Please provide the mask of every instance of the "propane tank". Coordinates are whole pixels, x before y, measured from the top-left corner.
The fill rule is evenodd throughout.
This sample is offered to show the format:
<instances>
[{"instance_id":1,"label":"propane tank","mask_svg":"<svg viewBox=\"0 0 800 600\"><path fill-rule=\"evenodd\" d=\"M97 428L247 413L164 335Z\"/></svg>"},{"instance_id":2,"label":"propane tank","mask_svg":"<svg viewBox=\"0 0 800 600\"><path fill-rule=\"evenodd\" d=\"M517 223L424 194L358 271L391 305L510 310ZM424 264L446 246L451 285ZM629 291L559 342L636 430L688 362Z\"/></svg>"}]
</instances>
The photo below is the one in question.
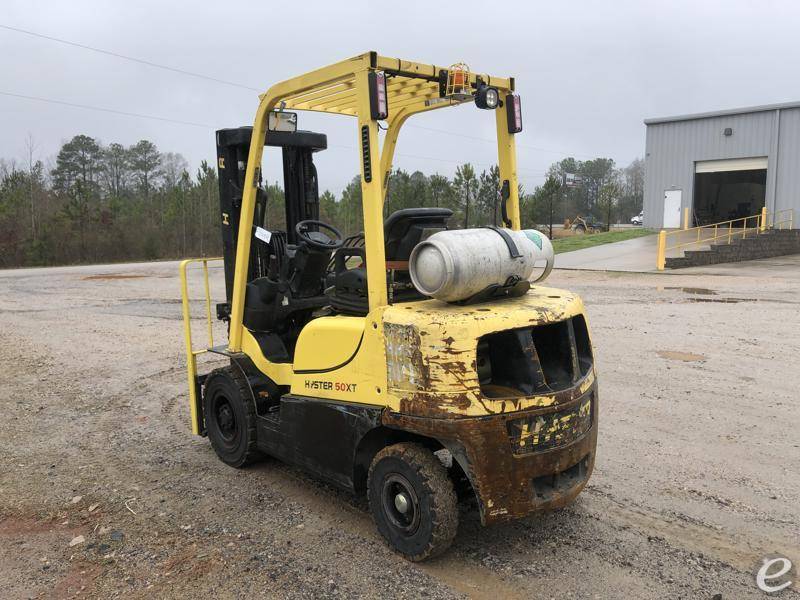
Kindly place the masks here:
<instances>
[{"instance_id":1,"label":"propane tank","mask_svg":"<svg viewBox=\"0 0 800 600\"><path fill-rule=\"evenodd\" d=\"M541 281L549 275L554 263L554 252L550 239L536 230L515 231L510 229L478 228L437 232L415 246L409 259L409 270L413 284L422 294L449 302L465 300L493 285L504 285L512 278L529 280L542 262L546 263L533 282Z\"/></svg>"}]
</instances>

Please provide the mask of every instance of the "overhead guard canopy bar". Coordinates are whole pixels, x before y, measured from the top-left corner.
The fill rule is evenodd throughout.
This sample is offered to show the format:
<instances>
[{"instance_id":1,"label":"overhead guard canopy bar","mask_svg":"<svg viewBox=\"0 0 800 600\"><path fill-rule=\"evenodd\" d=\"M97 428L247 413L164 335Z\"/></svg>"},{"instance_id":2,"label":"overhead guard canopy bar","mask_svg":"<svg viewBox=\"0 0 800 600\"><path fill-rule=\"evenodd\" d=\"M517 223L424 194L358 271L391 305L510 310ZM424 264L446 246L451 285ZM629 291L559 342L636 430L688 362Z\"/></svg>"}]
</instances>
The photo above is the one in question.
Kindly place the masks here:
<instances>
[{"instance_id":1,"label":"overhead guard canopy bar","mask_svg":"<svg viewBox=\"0 0 800 600\"><path fill-rule=\"evenodd\" d=\"M269 137L267 125L269 111L277 108L323 112L357 117L362 161L362 203L367 259L368 296L370 311L388 304L386 282L383 230L383 200L387 176L390 171L398 134L404 122L414 114L467 102L470 98L443 97L440 88L440 73L450 71L445 67L380 56L375 52L369 52L278 83L261 95L254 123L243 190L232 297L229 337L229 351L241 351L244 337L243 315L250 251L251 231L265 137ZM496 110L500 175L502 180L510 182L509 211L512 227L520 229L514 139L508 132L505 110ZM368 74L380 70L387 76L388 126L383 147L379 150L378 123L371 116ZM514 91L514 80L469 72L467 82L471 89L477 88L479 80L497 89L501 97Z\"/></svg>"},{"instance_id":2,"label":"overhead guard canopy bar","mask_svg":"<svg viewBox=\"0 0 800 600\"><path fill-rule=\"evenodd\" d=\"M462 102L457 100L449 100L430 107L425 101L440 98L439 83L440 72L448 68L439 66L380 56L375 53L366 53L353 58L284 82L278 86L287 88L288 93L278 99L278 106L283 101L287 109L313 111L356 116L358 101L355 72L364 69L383 71L388 76L387 86L389 109L404 107L423 109L444 107ZM506 93L512 92L514 88L513 78L494 77L485 74L469 73L469 82L473 87L479 80ZM318 82L310 88L303 86L302 82L312 80L314 76L326 72L332 75L342 73L326 81Z\"/></svg>"}]
</instances>

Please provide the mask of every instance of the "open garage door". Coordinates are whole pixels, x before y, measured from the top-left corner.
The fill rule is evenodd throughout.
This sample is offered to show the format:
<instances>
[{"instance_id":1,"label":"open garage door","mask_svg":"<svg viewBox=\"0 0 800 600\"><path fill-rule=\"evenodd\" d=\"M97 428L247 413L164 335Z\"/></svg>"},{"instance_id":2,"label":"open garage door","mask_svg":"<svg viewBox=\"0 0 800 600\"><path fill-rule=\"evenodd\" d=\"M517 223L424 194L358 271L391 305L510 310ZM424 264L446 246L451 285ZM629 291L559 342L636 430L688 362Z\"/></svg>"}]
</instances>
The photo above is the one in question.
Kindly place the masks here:
<instances>
[{"instance_id":1,"label":"open garage door","mask_svg":"<svg viewBox=\"0 0 800 600\"><path fill-rule=\"evenodd\" d=\"M758 214L765 204L767 164L767 157L749 157L739 159L700 161L696 162L693 207L695 225L704 225Z\"/></svg>"}]
</instances>

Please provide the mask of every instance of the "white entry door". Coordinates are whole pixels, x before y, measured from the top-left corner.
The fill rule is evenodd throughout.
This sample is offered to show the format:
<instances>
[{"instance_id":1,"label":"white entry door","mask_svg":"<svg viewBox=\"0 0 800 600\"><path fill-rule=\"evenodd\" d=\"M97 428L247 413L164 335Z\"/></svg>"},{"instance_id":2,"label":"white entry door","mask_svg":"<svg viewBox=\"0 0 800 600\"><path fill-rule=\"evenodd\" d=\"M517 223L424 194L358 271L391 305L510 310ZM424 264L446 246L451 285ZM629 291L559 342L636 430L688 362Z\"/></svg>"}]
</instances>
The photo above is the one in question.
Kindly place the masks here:
<instances>
[{"instance_id":1,"label":"white entry door","mask_svg":"<svg viewBox=\"0 0 800 600\"><path fill-rule=\"evenodd\" d=\"M681 208L682 190L665 190L664 196L663 228L679 228L681 225Z\"/></svg>"}]
</instances>

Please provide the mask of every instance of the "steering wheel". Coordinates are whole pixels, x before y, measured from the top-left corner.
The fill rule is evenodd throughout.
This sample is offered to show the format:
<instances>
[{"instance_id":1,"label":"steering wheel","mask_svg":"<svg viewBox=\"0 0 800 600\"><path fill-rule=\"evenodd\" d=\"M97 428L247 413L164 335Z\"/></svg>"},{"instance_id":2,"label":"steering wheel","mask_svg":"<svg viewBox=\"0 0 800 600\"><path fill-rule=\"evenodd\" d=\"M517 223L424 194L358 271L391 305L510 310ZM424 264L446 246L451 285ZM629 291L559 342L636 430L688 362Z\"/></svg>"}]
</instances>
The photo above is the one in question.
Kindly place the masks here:
<instances>
[{"instance_id":1,"label":"steering wheel","mask_svg":"<svg viewBox=\"0 0 800 600\"><path fill-rule=\"evenodd\" d=\"M339 249L343 244L343 239L342 235L337 229L332 226L317 220L305 220L297 223L295 230L299 238L313 248L329 251ZM331 237L321 231L317 231L309 230L310 226L314 226L329 231L335 237Z\"/></svg>"}]
</instances>

